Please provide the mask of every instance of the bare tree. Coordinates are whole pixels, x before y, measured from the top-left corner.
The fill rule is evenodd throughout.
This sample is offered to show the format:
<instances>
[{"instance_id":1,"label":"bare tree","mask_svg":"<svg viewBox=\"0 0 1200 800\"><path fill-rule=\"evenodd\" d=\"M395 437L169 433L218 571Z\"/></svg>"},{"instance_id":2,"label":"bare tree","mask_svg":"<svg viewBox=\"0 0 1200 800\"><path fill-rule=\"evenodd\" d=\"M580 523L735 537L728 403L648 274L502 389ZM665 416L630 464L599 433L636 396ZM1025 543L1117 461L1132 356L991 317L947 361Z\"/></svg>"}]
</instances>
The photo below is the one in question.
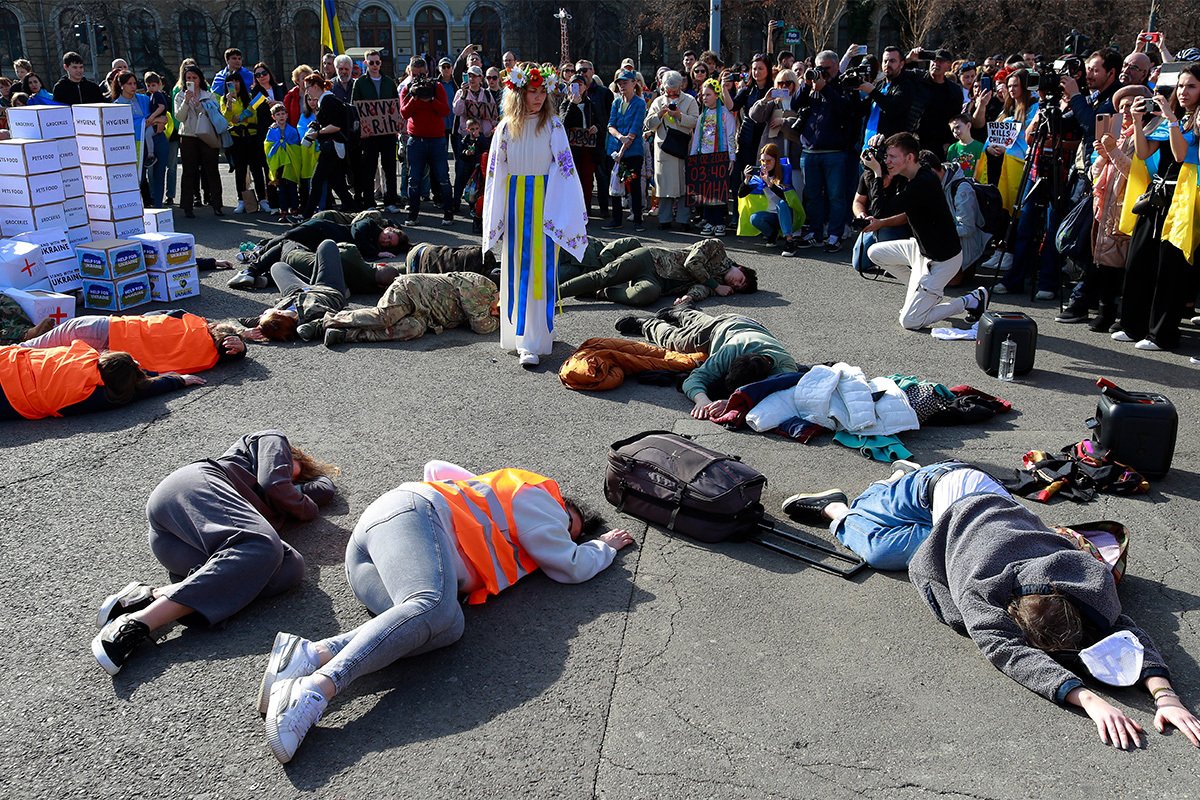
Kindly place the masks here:
<instances>
[{"instance_id":1,"label":"bare tree","mask_svg":"<svg viewBox=\"0 0 1200 800\"><path fill-rule=\"evenodd\" d=\"M900 25L900 30L907 47L920 47L924 45L930 34L957 4L950 0L891 0L890 8Z\"/></svg>"},{"instance_id":2,"label":"bare tree","mask_svg":"<svg viewBox=\"0 0 1200 800\"><path fill-rule=\"evenodd\" d=\"M846 0L799 0L791 6L790 12L804 29L808 45L814 54L833 45L839 20L846 9Z\"/></svg>"}]
</instances>

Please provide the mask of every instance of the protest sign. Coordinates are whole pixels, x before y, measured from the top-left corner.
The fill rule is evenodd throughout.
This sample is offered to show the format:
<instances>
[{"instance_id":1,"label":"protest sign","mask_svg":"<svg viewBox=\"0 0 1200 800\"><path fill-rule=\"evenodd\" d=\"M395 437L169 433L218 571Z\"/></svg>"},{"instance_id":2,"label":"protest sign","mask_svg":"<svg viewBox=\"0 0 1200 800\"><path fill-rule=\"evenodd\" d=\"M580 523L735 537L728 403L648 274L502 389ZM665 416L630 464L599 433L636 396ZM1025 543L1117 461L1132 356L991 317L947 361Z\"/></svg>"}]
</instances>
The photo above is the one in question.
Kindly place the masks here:
<instances>
[{"instance_id":1,"label":"protest sign","mask_svg":"<svg viewBox=\"0 0 1200 800\"><path fill-rule=\"evenodd\" d=\"M730 163L728 152L690 154L687 163L687 185L692 204L708 205L725 203L728 196L728 186Z\"/></svg>"},{"instance_id":2,"label":"protest sign","mask_svg":"<svg viewBox=\"0 0 1200 800\"><path fill-rule=\"evenodd\" d=\"M1015 143L1020 133L1020 125L1015 122L989 122L987 126L988 134L987 144L992 145L998 145L1007 150Z\"/></svg>"},{"instance_id":3,"label":"protest sign","mask_svg":"<svg viewBox=\"0 0 1200 800\"><path fill-rule=\"evenodd\" d=\"M395 98L379 100L362 100L354 101L354 105L358 113L360 126L360 136L365 139L374 136L397 135L404 133L404 123L400 110L400 100Z\"/></svg>"}]
</instances>

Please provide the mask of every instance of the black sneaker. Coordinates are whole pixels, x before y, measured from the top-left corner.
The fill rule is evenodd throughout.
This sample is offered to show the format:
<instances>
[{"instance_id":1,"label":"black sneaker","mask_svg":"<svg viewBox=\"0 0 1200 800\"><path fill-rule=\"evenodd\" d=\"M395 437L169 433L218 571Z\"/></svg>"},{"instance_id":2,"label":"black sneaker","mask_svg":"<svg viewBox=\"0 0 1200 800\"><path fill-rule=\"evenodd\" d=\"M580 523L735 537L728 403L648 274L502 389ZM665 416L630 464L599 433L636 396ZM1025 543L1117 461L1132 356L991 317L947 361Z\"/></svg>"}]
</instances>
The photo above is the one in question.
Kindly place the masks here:
<instances>
[{"instance_id":1,"label":"black sneaker","mask_svg":"<svg viewBox=\"0 0 1200 800\"><path fill-rule=\"evenodd\" d=\"M150 605L154 599L152 586L135 581L129 584L118 592L108 596L101 605L97 617L97 626L102 628L117 617L139 611Z\"/></svg>"},{"instance_id":2,"label":"black sneaker","mask_svg":"<svg viewBox=\"0 0 1200 800\"><path fill-rule=\"evenodd\" d=\"M829 520L823 514L824 509L834 503L848 503L848 499L845 493L840 490L834 489L818 493L810 494L796 494L786 499L782 505L782 511L794 520L816 525L825 525Z\"/></svg>"},{"instance_id":3,"label":"black sneaker","mask_svg":"<svg viewBox=\"0 0 1200 800\"><path fill-rule=\"evenodd\" d=\"M635 232L645 232L647 229L644 222L635 220L633 228Z\"/></svg>"},{"instance_id":4,"label":"black sneaker","mask_svg":"<svg viewBox=\"0 0 1200 800\"><path fill-rule=\"evenodd\" d=\"M134 650L150 639L150 632L147 625L126 615L122 615L106 624L92 641L91 649L94 656L101 667L110 675L115 676L126 663Z\"/></svg>"},{"instance_id":5,"label":"black sneaker","mask_svg":"<svg viewBox=\"0 0 1200 800\"><path fill-rule=\"evenodd\" d=\"M323 342L328 349L345 343L347 338L345 330L336 328L325 329Z\"/></svg>"},{"instance_id":6,"label":"black sneaker","mask_svg":"<svg viewBox=\"0 0 1200 800\"><path fill-rule=\"evenodd\" d=\"M829 239L824 245L824 252L832 254L838 253L843 249L840 240Z\"/></svg>"},{"instance_id":7,"label":"black sneaker","mask_svg":"<svg viewBox=\"0 0 1200 800\"><path fill-rule=\"evenodd\" d=\"M987 309L990 301L990 291L982 286L969 293L976 298L977 302L975 307L967 310L965 317L968 322L973 324L979 321Z\"/></svg>"},{"instance_id":8,"label":"black sneaker","mask_svg":"<svg viewBox=\"0 0 1200 800\"><path fill-rule=\"evenodd\" d=\"M319 321L311 321L300 324L296 328L296 335L300 340L308 342L322 337L323 333L323 324Z\"/></svg>"},{"instance_id":9,"label":"black sneaker","mask_svg":"<svg viewBox=\"0 0 1200 800\"><path fill-rule=\"evenodd\" d=\"M1115 317L1107 313L1102 309L1098 315L1091 322L1088 327L1091 332L1108 332L1115 321Z\"/></svg>"},{"instance_id":10,"label":"black sneaker","mask_svg":"<svg viewBox=\"0 0 1200 800\"><path fill-rule=\"evenodd\" d=\"M1079 307L1072 304L1064 308L1060 312L1055 318L1055 322L1067 324L1075 324L1088 322L1090 318L1086 306Z\"/></svg>"},{"instance_id":11,"label":"black sneaker","mask_svg":"<svg viewBox=\"0 0 1200 800\"><path fill-rule=\"evenodd\" d=\"M617 331L625 335L634 336L642 335L645 322L655 319L646 315L632 314L620 316L616 321L614 326Z\"/></svg>"},{"instance_id":12,"label":"black sneaker","mask_svg":"<svg viewBox=\"0 0 1200 800\"><path fill-rule=\"evenodd\" d=\"M601 230L615 230L620 229L624 226L622 222L614 221L609 221L609 222L601 226Z\"/></svg>"}]
</instances>

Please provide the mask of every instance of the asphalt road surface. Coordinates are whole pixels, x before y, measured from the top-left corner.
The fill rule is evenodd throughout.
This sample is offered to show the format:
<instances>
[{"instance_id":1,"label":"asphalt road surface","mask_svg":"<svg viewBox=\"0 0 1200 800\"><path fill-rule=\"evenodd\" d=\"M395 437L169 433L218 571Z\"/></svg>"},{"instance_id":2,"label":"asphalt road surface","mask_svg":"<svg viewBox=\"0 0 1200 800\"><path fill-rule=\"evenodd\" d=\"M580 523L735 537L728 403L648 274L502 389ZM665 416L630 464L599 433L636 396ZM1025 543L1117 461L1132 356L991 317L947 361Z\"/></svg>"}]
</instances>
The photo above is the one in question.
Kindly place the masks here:
<instances>
[{"instance_id":1,"label":"asphalt road surface","mask_svg":"<svg viewBox=\"0 0 1200 800\"><path fill-rule=\"evenodd\" d=\"M458 330L409 342L328 350L319 344L253 346L249 360L205 374L209 384L101 415L5 425L0 437L0 497L4 517L0 569L8 637L0 680L0 740L6 797L806 798L995 798L1196 797L1200 754L1180 736L1154 733L1152 704L1143 690L1106 693L1148 730L1146 749L1122 754L1104 746L1084 714L1058 708L1015 684L985 661L971 642L937 623L903 574L871 572L847 582L749 544L699 545L621 517L603 502L602 480L609 443L646 429L674 430L738 455L770 477L764 500L772 509L795 490L841 487L853 495L889 469L827 440L806 446L777 436L732 431L688 418L689 402L673 389L635 384L601 394L568 392L556 377L557 367L584 338L613 333L616 306L569 300L557 323L558 344L541 372L525 373L494 339ZM741 311L761 319L804 364L843 359L873 375L914 374L950 385L968 383L1011 400L1019 411L984 425L925 429L902 437L922 464L956 456L1008 477L1027 449L1054 450L1087 436L1100 374L1128 388L1162 391L1177 405L1181 421L1174 468L1148 495L1036 507L1049 522L1122 519L1134 533L1122 602L1162 648L1184 701L1200 704L1198 538L1200 372L1186 361L1200 350L1200 336L1188 327L1183 354L1142 353L1080 326L1055 324L1052 305L1005 297L995 307L1027 310L1041 327L1035 372L1007 385L988 377L975 366L973 345L902 331L895 322L902 286L860 279L848 267L848 254L781 259L755 241L729 239L725 243L761 274L762 292L707 302L712 311ZM336 699L287 768L271 757L253 700L273 637L281 629L316 638L366 621L342 570L346 540L364 507L435 457L480 470L519 465L554 477L637 536L609 570L581 586L559 585L539 574L467 614L466 634L458 644L369 675ZM301 589L250 607L216 630L175 630L159 647L144 649L114 679L101 672L89 652L97 603L130 580L167 581L146 544L145 501L156 483L181 464L220 453L241 434L278 427L318 458L341 465L338 500L318 519L287 534L309 564ZM195 234L200 255L231 255L239 242L281 229L261 216L217 218L202 210L176 227ZM273 295L226 289L227 273L208 273L201 297L178 304L211 318L257 313ZM445 230L429 208L410 233L415 241L468 243L468 221ZM684 246L695 238L652 231L643 237Z\"/></svg>"}]
</instances>

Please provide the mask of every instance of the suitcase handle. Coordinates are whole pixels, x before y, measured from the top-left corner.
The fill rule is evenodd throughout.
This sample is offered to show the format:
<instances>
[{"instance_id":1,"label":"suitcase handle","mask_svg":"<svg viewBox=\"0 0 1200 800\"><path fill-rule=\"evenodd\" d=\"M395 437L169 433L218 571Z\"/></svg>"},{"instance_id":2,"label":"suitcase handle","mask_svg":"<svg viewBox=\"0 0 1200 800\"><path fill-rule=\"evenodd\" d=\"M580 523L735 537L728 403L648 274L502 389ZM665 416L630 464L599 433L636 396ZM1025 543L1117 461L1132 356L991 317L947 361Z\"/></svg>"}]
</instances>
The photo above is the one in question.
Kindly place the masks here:
<instances>
[{"instance_id":1,"label":"suitcase handle","mask_svg":"<svg viewBox=\"0 0 1200 800\"><path fill-rule=\"evenodd\" d=\"M761 534L753 540L758 544L770 550L786 555L803 562L819 570L848 579L856 575L868 566L866 562L854 554L846 552L823 540L805 536L780 527L778 521L764 513L757 524ZM831 558L852 565L844 569L829 565L818 558L791 549L762 538L764 533L771 533L808 549L820 552Z\"/></svg>"}]
</instances>

